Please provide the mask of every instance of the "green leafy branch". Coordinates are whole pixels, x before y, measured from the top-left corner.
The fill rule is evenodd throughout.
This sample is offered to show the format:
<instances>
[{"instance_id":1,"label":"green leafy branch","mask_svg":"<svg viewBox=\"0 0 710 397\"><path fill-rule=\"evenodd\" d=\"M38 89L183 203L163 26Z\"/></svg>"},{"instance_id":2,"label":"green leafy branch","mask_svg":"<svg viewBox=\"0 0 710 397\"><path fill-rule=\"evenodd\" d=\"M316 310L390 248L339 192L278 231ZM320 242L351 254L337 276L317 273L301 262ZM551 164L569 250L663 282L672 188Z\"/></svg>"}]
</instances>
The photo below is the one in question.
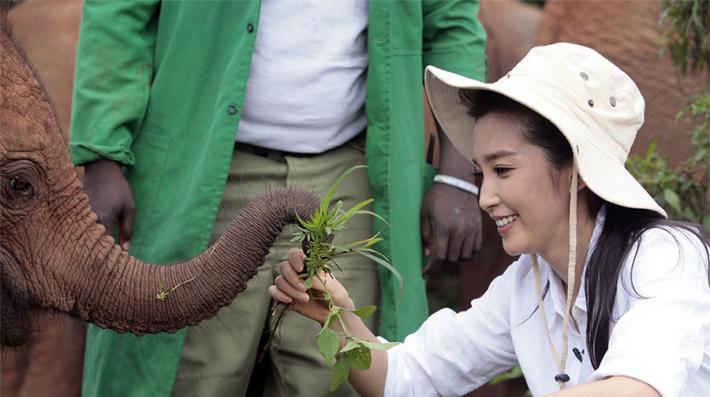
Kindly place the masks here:
<instances>
[{"instance_id":1,"label":"green leafy branch","mask_svg":"<svg viewBox=\"0 0 710 397\"><path fill-rule=\"evenodd\" d=\"M673 62L683 75L689 70L693 73L710 67L710 2L706 0L663 0L659 24L663 29L664 44L663 49L668 51Z\"/></svg>"},{"instance_id":2,"label":"green leafy branch","mask_svg":"<svg viewBox=\"0 0 710 397\"><path fill-rule=\"evenodd\" d=\"M189 279L185 281L179 283L173 287L169 289L166 290L163 284L161 282L159 292L156 293L155 298L156 300L165 301L169 294L178 288L186 284L195 280L197 276L194 276Z\"/></svg>"},{"instance_id":3,"label":"green leafy branch","mask_svg":"<svg viewBox=\"0 0 710 397\"><path fill-rule=\"evenodd\" d=\"M709 191L708 178L710 174L710 164L707 159L710 151L710 88L706 85L697 95L693 96L688 105L678 113L678 118L684 118L695 125L690 133L693 153L691 157L676 167L670 166L667 157L658 151L657 142L652 142L643 156L634 155L629 158L629 169L660 205L664 207L671 218L690 221L705 225L706 234L710 227L707 196ZM673 63L679 72L684 75L688 73L705 73L710 80L710 2L703 0L684 1L680 0L663 0L659 24L663 29L664 44L663 49L669 52Z\"/></svg>"},{"instance_id":4,"label":"green leafy branch","mask_svg":"<svg viewBox=\"0 0 710 397\"><path fill-rule=\"evenodd\" d=\"M299 218L298 230L294 235L291 241L300 241L305 254L305 270L302 276L309 293L316 280L322 284L325 290L321 296L315 296L311 293L311 298L324 300L329 308L329 313L322 328L316 337L319 350L325 361L334 367L334 377L330 386L332 392L346 380L351 368L365 370L371 366L371 349L388 349L397 343L375 343L366 341L351 335L342 317L343 313L350 312L362 318L366 318L375 312L376 306L370 305L351 310L336 305L327 286L327 279L322 275L332 273L335 267L339 267L335 261L335 257L353 253L358 254L386 268L393 273L400 283L400 291L403 285L402 277L390 263L387 257L372 247L383 239L377 234L367 239L354 242L341 247L332 244L334 237L344 231L348 220L357 215L367 215L375 217L387 224L386 220L365 208L373 202L372 198L360 202L345 211L342 201L332 202L338 188L349 174L366 166L356 166L349 169L337 178L321 202L318 210L307 220ZM346 343L340 348L341 337Z\"/></svg>"},{"instance_id":5,"label":"green leafy branch","mask_svg":"<svg viewBox=\"0 0 710 397\"><path fill-rule=\"evenodd\" d=\"M668 157L658 152L658 141L651 141L644 155L633 155L629 157L628 165L631 172L661 206L665 208L671 218L685 220L700 224L704 224L706 229L710 226L710 216L708 216L707 199L708 188L707 179L709 173L708 153L710 149L710 93L703 93L697 97L695 102L681 112L678 116L700 117L702 122L691 131L691 143L693 150L692 156L676 167L671 167Z\"/></svg>"},{"instance_id":6,"label":"green leafy branch","mask_svg":"<svg viewBox=\"0 0 710 397\"><path fill-rule=\"evenodd\" d=\"M333 302L327 289L323 299L329 303L329 314L316 338L320 353L328 364L334 367L334 376L329 389L333 391L348 378L350 367L362 370L369 369L371 364L371 349L386 350L398 343L374 343L352 336L342 318L342 312L350 312L362 318L370 317L376 310L376 305L369 305L354 309L349 309L337 306ZM345 341L344 347L340 348L341 335L332 326L339 326L342 330Z\"/></svg>"}]
</instances>

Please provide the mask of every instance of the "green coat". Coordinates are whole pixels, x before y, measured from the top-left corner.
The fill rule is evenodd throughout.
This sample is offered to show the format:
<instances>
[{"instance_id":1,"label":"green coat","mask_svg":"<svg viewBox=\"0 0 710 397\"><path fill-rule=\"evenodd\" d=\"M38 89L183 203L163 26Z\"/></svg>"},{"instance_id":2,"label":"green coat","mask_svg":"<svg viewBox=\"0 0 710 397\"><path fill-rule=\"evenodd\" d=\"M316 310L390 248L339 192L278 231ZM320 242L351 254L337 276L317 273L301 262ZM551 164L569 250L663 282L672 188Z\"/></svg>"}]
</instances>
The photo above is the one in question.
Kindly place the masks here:
<instances>
[{"instance_id":1,"label":"green coat","mask_svg":"<svg viewBox=\"0 0 710 397\"><path fill-rule=\"evenodd\" d=\"M84 6L77 60L70 149L76 165L106 157L123 163L135 196L137 212L131 249L135 256L154 263L167 263L192 257L206 248L221 199L232 154L259 18L260 1L229 1L217 2L175 1L105 2L86 0ZM485 34L477 19L478 1L371 1L368 34L369 60L366 107L368 122L366 153L376 212L389 220L390 226L376 225L387 242L379 246L406 280L398 306L399 286L386 271L381 272L381 335L391 339L400 339L417 328L428 314L424 284L420 273L422 264L419 228L419 211L422 195L429 186L431 171L424 161L422 99L423 66L432 65L481 79L485 76ZM88 331L83 391L85 396L169 396L186 331L140 337L93 328Z\"/></svg>"}]
</instances>

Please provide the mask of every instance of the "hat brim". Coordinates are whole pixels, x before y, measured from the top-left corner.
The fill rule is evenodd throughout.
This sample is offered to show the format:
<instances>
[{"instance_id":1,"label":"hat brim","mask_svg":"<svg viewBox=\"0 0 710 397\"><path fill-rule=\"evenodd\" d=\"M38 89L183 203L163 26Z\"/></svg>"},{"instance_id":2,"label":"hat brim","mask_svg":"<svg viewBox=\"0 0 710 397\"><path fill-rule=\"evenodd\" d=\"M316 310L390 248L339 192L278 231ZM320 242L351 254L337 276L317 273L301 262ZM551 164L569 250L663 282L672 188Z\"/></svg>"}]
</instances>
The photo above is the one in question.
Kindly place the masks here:
<instances>
[{"instance_id":1,"label":"hat brim","mask_svg":"<svg viewBox=\"0 0 710 397\"><path fill-rule=\"evenodd\" d=\"M580 176L591 191L606 201L625 207L651 210L665 217L666 213L628 171L619 160L602 151L592 142L587 134L581 133L582 129L593 129L597 127L586 121L571 117L575 112L567 111L551 98L537 94L546 90L523 89L519 83L508 83L505 77L494 83L487 83L472 79L428 65L425 72L425 87L434 116L454 146L470 161L473 157L473 129L476 121L468 115L468 110L459 96L459 90L463 89L495 92L511 99L529 108L548 120L560 130L570 144ZM534 86L535 82L528 80L528 86Z\"/></svg>"}]
</instances>

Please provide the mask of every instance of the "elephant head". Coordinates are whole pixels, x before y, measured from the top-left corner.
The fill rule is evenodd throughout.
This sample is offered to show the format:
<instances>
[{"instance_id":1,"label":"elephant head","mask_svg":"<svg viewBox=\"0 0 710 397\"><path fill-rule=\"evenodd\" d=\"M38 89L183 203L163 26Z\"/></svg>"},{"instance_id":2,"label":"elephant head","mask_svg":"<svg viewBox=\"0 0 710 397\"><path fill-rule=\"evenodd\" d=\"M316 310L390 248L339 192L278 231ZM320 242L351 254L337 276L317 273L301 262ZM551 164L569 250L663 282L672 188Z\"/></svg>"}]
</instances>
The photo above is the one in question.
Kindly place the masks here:
<instances>
[{"instance_id":1,"label":"elephant head","mask_svg":"<svg viewBox=\"0 0 710 397\"><path fill-rule=\"evenodd\" d=\"M155 266L139 261L120 248L98 223L72 164L50 102L27 62L7 32L1 32L0 38L0 332L2 345L18 345L26 342L28 331L27 310L34 308L57 310L112 330L137 334L174 331L212 316L244 289L285 225L295 222L296 216L307 217L318 207L318 201L313 195L293 189L275 190L250 203L215 244L193 260L166 266Z\"/></svg>"}]
</instances>

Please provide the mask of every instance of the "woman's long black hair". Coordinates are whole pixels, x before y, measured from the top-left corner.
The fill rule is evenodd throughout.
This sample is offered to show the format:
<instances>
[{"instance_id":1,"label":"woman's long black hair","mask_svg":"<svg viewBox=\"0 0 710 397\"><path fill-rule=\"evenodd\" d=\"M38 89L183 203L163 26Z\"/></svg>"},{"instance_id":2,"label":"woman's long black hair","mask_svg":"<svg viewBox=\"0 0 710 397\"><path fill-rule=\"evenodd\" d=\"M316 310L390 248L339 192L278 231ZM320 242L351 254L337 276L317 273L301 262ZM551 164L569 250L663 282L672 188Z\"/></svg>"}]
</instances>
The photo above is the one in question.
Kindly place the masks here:
<instances>
[{"instance_id":1,"label":"woman's long black hair","mask_svg":"<svg viewBox=\"0 0 710 397\"><path fill-rule=\"evenodd\" d=\"M633 254L632 267L637 253L634 249L645 231L655 228L667 231L677 241L676 235L670 233L670 229L680 229L688 232L700 241L705 248L706 263L710 262L710 252L708 252L708 241L704 236L701 226L682 222L667 220L655 212L649 210L628 208L606 202L607 212L603 228L586 268L585 286L587 307L587 323L586 342L593 369L598 368L608 348L613 307L617 291L618 281L624 264L629 256ZM468 114L477 120L490 113L502 113L520 116L527 126L527 131L521 131L524 138L531 143L541 147L552 167L553 172L572 163L572 151L568 142L561 132L549 121L530 109L508 98L496 93L487 91L460 90L459 95L468 110ZM600 199L587 190L592 197L591 202L600 202ZM708 281L710 285L710 267L708 273Z\"/></svg>"}]
</instances>

